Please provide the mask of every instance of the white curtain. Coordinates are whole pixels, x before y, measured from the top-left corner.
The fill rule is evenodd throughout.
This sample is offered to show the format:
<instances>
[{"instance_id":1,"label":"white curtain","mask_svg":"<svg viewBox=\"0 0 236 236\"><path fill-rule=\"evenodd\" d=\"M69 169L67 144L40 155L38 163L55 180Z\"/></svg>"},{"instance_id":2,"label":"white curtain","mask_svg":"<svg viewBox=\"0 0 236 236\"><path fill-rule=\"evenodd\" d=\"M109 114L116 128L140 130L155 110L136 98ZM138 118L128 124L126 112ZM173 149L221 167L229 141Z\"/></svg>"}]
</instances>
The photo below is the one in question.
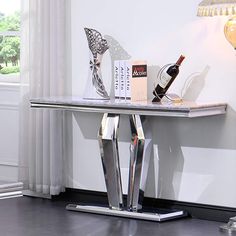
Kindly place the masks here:
<instances>
[{"instance_id":1,"label":"white curtain","mask_svg":"<svg viewBox=\"0 0 236 236\"><path fill-rule=\"evenodd\" d=\"M22 17L21 58L21 92L20 115L20 136L19 151L20 155L19 160L19 179L24 182L26 187L38 193L54 195L58 194L64 190L64 173L63 168L64 152L63 127L64 115L63 111L32 109L30 107L29 99L35 97L56 96L69 95L70 88L69 87L70 81L66 80L66 34L65 30L66 26L66 0L22 0Z\"/></svg>"}]
</instances>

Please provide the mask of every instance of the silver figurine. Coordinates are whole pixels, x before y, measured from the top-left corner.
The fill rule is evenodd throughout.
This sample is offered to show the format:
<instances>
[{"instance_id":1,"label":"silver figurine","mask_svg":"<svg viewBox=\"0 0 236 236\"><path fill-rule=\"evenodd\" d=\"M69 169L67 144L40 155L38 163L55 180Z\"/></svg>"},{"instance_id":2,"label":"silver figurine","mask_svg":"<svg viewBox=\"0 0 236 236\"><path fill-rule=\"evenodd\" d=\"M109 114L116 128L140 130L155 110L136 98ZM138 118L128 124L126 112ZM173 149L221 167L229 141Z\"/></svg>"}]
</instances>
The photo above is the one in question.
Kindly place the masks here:
<instances>
[{"instance_id":1,"label":"silver figurine","mask_svg":"<svg viewBox=\"0 0 236 236\"><path fill-rule=\"evenodd\" d=\"M103 83L101 72L101 63L103 55L109 47L107 41L102 36L99 32L94 29L84 28L87 38L90 51L89 73L85 92L84 97L84 99L106 99L106 100L110 99Z\"/></svg>"}]
</instances>

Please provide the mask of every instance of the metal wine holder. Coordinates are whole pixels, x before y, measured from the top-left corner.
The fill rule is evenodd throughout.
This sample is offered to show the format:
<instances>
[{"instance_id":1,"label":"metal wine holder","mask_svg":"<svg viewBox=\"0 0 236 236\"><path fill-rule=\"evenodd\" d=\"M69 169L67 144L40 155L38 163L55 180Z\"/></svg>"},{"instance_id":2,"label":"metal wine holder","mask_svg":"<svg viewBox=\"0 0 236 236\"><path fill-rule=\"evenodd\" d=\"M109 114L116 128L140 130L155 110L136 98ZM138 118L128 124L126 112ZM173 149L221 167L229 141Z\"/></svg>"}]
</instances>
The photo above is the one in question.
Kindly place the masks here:
<instances>
[{"instance_id":1,"label":"metal wine holder","mask_svg":"<svg viewBox=\"0 0 236 236\"><path fill-rule=\"evenodd\" d=\"M157 81L159 81L162 75L162 74L167 67L173 64L170 63L168 64L167 64L161 67L159 71L158 72L157 77ZM156 90L155 92L155 88L156 86L154 82L153 96L154 95L157 99L158 97L159 102L162 98L159 96L161 95L163 94L157 94Z\"/></svg>"},{"instance_id":2,"label":"metal wine holder","mask_svg":"<svg viewBox=\"0 0 236 236\"><path fill-rule=\"evenodd\" d=\"M160 97L160 95L163 95L167 100L171 102L176 103L182 102L182 98L178 95L173 93L159 94L156 93L155 89L156 85L154 83L153 95L161 101L163 98ZM161 76L165 69L169 66L174 65L174 63L170 63L168 64L167 64L162 67L161 68L158 72L157 76L157 80L159 81Z\"/></svg>"},{"instance_id":3,"label":"metal wine holder","mask_svg":"<svg viewBox=\"0 0 236 236\"><path fill-rule=\"evenodd\" d=\"M87 36L88 44L90 52L89 72L88 75L87 82L84 95L83 98L86 99L110 99L103 83L101 71L101 64L103 55L109 47L107 41L102 36L99 32L94 29L84 28L86 36Z\"/></svg>"}]
</instances>

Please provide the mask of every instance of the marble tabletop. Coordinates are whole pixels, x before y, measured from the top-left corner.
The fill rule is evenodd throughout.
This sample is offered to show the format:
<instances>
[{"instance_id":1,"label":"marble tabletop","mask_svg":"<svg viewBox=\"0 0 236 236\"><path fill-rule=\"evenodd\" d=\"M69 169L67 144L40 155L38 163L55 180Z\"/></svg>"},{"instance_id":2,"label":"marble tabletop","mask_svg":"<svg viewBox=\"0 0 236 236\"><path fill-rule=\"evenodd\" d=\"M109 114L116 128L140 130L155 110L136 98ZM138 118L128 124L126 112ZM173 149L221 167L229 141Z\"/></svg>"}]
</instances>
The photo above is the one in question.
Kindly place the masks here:
<instances>
[{"instance_id":1,"label":"marble tabletop","mask_svg":"<svg viewBox=\"0 0 236 236\"><path fill-rule=\"evenodd\" d=\"M89 112L109 113L122 114L136 114L140 115L161 116L188 117L196 117L216 115L223 114L226 112L227 104L225 103L211 103L197 102L185 101L177 102L163 101L159 103L153 103L150 101L144 101L132 102L129 100L114 99L108 100L87 100L80 97L66 97L63 96L59 97L52 97L34 98L30 99L31 107L34 108L38 108L59 109L76 111Z\"/></svg>"}]
</instances>

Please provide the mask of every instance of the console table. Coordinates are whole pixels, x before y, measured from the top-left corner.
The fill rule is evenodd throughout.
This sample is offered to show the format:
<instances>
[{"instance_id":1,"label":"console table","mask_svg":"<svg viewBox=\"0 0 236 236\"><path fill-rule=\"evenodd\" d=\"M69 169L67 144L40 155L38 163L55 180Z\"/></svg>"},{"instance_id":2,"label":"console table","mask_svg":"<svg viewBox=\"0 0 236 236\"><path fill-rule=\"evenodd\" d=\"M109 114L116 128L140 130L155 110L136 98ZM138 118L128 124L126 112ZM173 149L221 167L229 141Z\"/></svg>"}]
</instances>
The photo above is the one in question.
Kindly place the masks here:
<instances>
[{"instance_id":1,"label":"console table","mask_svg":"<svg viewBox=\"0 0 236 236\"><path fill-rule=\"evenodd\" d=\"M177 103L165 102L152 104L151 101L133 102L122 100L87 100L77 97L46 97L44 98L34 98L30 100L32 108L40 108L55 109L84 112L89 112L104 113L98 134L98 138L102 163L108 198L109 207L86 206L82 205L69 204L66 208L70 210L93 213L111 215L130 218L142 219L154 221L163 221L175 218L181 217L186 214L181 210L150 213L142 211L142 202L144 195L151 150L152 148L152 135L147 120L147 116L182 117L190 118L225 114L227 105L224 103L197 103L185 101ZM120 170L118 144L118 134L120 114L124 114L129 116L131 133L129 174L128 187L127 203L124 205L121 177Z\"/></svg>"}]
</instances>

